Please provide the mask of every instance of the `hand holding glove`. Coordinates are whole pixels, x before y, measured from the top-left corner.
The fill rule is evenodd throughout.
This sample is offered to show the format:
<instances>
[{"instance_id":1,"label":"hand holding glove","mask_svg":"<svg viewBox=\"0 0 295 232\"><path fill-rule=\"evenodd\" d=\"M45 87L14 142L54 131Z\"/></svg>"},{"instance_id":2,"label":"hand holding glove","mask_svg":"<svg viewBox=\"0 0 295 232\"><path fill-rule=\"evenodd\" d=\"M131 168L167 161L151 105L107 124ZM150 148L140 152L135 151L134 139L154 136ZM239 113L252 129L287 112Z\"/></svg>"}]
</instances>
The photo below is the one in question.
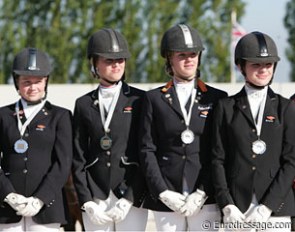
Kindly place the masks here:
<instances>
[{"instance_id":1,"label":"hand holding glove","mask_svg":"<svg viewBox=\"0 0 295 232\"><path fill-rule=\"evenodd\" d=\"M234 205L230 204L226 206L222 209L224 215L223 218L223 222L226 223L233 223L238 222L243 223L245 219L245 215Z\"/></svg>"},{"instance_id":2,"label":"hand holding glove","mask_svg":"<svg viewBox=\"0 0 295 232\"><path fill-rule=\"evenodd\" d=\"M93 201L89 201L85 203L84 203L82 207L85 211L87 215L93 224L98 225L103 225L107 223L112 222L112 218L108 216L104 210L104 209L101 204L97 203Z\"/></svg>"},{"instance_id":3,"label":"hand holding glove","mask_svg":"<svg viewBox=\"0 0 295 232\"><path fill-rule=\"evenodd\" d=\"M183 215L187 217L197 214L201 209L207 198L205 192L198 189L194 192L187 196L186 201L186 203L181 207L180 211Z\"/></svg>"},{"instance_id":4,"label":"hand holding glove","mask_svg":"<svg viewBox=\"0 0 295 232\"><path fill-rule=\"evenodd\" d=\"M107 215L113 219L113 221L117 223L123 220L124 220L132 206L132 202L131 202L124 198L121 198L116 202L114 207L110 209L107 213Z\"/></svg>"},{"instance_id":5,"label":"hand holding glove","mask_svg":"<svg viewBox=\"0 0 295 232\"><path fill-rule=\"evenodd\" d=\"M39 213L44 204L41 200L35 197L29 197L27 198L26 199L26 206L23 208L17 211L17 215L20 215L26 217L32 217Z\"/></svg>"},{"instance_id":6,"label":"hand holding glove","mask_svg":"<svg viewBox=\"0 0 295 232\"><path fill-rule=\"evenodd\" d=\"M161 193L160 193L159 197L162 202L173 211L181 213L180 209L185 203L185 199L187 198L183 195L177 192L172 191L168 190L166 190Z\"/></svg>"},{"instance_id":7,"label":"hand holding glove","mask_svg":"<svg viewBox=\"0 0 295 232\"><path fill-rule=\"evenodd\" d=\"M266 206L262 204L256 206L248 213L247 213L246 217L245 222L267 222L271 215L272 211L271 209L270 209Z\"/></svg>"},{"instance_id":8,"label":"hand holding glove","mask_svg":"<svg viewBox=\"0 0 295 232\"><path fill-rule=\"evenodd\" d=\"M14 193L10 193L5 197L4 202L6 202L16 211L18 211L24 208L25 208L27 202L27 198L20 194Z\"/></svg>"}]
</instances>

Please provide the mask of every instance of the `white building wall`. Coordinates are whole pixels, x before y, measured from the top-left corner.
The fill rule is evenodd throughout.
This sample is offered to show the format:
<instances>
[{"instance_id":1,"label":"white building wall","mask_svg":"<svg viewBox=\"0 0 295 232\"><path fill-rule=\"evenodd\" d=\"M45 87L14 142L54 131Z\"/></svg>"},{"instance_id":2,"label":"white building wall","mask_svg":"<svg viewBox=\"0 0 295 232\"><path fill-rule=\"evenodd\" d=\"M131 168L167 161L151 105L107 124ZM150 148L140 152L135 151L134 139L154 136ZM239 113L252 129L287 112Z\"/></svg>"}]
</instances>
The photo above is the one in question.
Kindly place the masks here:
<instances>
[{"instance_id":1,"label":"white building wall","mask_svg":"<svg viewBox=\"0 0 295 232\"><path fill-rule=\"evenodd\" d=\"M47 99L53 104L61 106L71 110L75 109L74 108L75 100L79 97L96 88L97 88L97 84L49 84L48 89L48 95ZM0 85L0 107L17 101L19 97L13 85ZM274 91L278 93L287 98L288 98L295 93L295 83L273 83L271 86ZM243 83L232 84L230 83L207 83L210 85L217 88L227 91L229 95L235 94L243 87ZM130 85L140 88L140 89L149 90L163 85L163 83L141 84L136 84L130 83Z\"/></svg>"}]
</instances>

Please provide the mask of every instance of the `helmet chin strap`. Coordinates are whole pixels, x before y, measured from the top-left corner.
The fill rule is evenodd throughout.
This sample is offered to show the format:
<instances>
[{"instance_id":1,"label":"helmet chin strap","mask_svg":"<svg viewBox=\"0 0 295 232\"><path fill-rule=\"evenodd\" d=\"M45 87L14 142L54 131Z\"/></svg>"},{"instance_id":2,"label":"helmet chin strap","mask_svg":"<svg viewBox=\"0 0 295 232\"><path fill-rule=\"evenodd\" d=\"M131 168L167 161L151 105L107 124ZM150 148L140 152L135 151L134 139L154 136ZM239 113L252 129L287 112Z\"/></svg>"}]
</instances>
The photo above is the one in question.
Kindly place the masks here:
<instances>
[{"instance_id":1,"label":"helmet chin strap","mask_svg":"<svg viewBox=\"0 0 295 232\"><path fill-rule=\"evenodd\" d=\"M261 86L256 85L248 81L245 82L250 86L255 89L259 89L257 90L263 89L270 84L268 83L267 85Z\"/></svg>"},{"instance_id":2,"label":"helmet chin strap","mask_svg":"<svg viewBox=\"0 0 295 232\"><path fill-rule=\"evenodd\" d=\"M29 105L36 105L42 102L43 99L44 101L44 98L42 98L36 101L30 101L24 98L23 98L27 103Z\"/></svg>"},{"instance_id":3,"label":"helmet chin strap","mask_svg":"<svg viewBox=\"0 0 295 232\"><path fill-rule=\"evenodd\" d=\"M259 90L260 89L266 88L264 87L271 85L274 75L273 75L269 82L267 84L263 86L259 86L252 83L246 80L246 83L253 88L254 88Z\"/></svg>"},{"instance_id":4,"label":"helmet chin strap","mask_svg":"<svg viewBox=\"0 0 295 232\"><path fill-rule=\"evenodd\" d=\"M111 81L107 79L100 76L98 70L92 66L91 68L91 72L98 78L111 85L113 85L118 84L121 80L121 79L117 81Z\"/></svg>"},{"instance_id":5,"label":"helmet chin strap","mask_svg":"<svg viewBox=\"0 0 295 232\"><path fill-rule=\"evenodd\" d=\"M246 74L243 68L241 71L241 72L245 79L245 82L250 86L254 88L260 90L258 89L263 89L265 87L270 85L271 84L274 77L274 71L271 79L267 84L263 86L259 86L252 83L246 80ZM275 72L275 67L274 70Z\"/></svg>"},{"instance_id":6,"label":"helmet chin strap","mask_svg":"<svg viewBox=\"0 0 295 232\"><path fill-rule=\"evenodd\" d=\"M101 79L102 80L112 85L118 84L121 80L121 79L117 81L111 81L105 78L100 77Z\"/></svg>"}]
</instances>

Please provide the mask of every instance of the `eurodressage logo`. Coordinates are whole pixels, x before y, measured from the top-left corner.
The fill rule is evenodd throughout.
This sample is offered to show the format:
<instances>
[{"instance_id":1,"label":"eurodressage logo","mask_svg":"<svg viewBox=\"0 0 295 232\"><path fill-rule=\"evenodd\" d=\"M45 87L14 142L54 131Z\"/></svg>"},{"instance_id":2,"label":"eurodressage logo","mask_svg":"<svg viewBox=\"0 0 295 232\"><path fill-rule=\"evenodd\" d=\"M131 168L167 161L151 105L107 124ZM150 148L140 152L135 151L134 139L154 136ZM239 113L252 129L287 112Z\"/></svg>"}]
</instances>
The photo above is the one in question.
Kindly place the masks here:
<instances>
[{"instance_id":1,"label":"eurodressage logo","mask_svg":"<svg viewBox=\"0 0 295 232\"><path fill-rule=\"evenodd\" d=\"M233 230L238 231L246 229L248 230L251 229L261 230L272 229L291 229L291 222L282 222L284 221L278 222L280 221L274 222L236 222L222 223L218 221L216 221L212 222L207 220L202 223L202 227L204 231L209 231L218 229Z\"/></svg>"}]
</instances>

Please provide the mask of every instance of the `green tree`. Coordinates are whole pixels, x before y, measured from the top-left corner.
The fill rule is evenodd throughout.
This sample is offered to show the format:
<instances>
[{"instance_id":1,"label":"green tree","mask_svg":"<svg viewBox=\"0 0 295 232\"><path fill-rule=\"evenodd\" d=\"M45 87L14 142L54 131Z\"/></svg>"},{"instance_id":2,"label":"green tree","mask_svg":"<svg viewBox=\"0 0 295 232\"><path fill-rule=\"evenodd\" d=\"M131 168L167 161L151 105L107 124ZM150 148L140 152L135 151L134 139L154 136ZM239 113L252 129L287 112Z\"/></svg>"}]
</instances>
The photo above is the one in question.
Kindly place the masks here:
<instances>
[{"instance_id":1,"label":"green tree","mask_svg":"<svg viewBox=\"0 0 295 232\"><path fill-rule=\"evenodd\" d=\"M288 32L288 38L289 48L286 49L286 54L287 58L290 62L293 69L291 69L291 78L289 78L293 81L295 81L295 36L295 0L290 0L286 5L286 14L284 20L285 27L287 28Z\"/></svg>"},{"instance_id":2,"label":"green tree","mask_svg":"<svg viewBox=\"0 0 295 232\"><path fill-rule=\"evenodd\" d=\"M159 47L161 38L165 30L178 23L188 23L199 30L206 48L202 58L202 78L207 81L230 81L230 66L231 10L235 9L239 16L243 14L244 5L241 0L169 0L159 1L137 0L87 0L83 1L71 0L21 0L17 1L3 0L0 4L0 33L1 37L0 46L0 83L9 83L11 79L11 66L14 55L24 47L36 47L47 52L52 59L53 71L50 81L56 83L85 83L95 81L91 77L89 70L89 63L86 56L86 48L88 39L92 33L104 27L111 27L123 33L127 39L132 56L127 63L127 76L129 82L165 82L168 78L164 71L164 59L160 57Z\"/></svg>"}]
</instances>

